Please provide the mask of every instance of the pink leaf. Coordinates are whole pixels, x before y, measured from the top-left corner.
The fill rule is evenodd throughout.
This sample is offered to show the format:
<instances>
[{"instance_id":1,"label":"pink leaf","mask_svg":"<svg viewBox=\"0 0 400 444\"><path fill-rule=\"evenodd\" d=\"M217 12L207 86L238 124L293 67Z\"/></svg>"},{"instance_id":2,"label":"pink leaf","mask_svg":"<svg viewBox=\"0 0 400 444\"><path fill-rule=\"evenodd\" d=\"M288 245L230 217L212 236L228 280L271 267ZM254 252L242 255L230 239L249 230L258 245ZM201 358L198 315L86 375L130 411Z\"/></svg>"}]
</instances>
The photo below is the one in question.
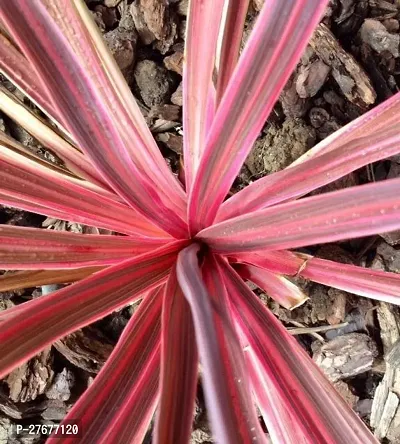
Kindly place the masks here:
<instances>
[{"instance_id":1,"label":"pink leaf","mask_svg":"<svg viewBox=\"0 0 400 444\"><path fill-rule=\"evenodd\" d=\"M289 412L285 405L285 400L274 386L275 381L271 374L264 371L263 365L258 358L253 349L249 347L245 336L238 325L237 327L239 333L241 333L248 373L251 381L253 391L255 395L257 404L260 410L268 431L270 438L274 444L290 443L303 444L309 444L308 436L303 431L303 429L297 418Z\"/></svg>"},{"instance_id":2,"label":"pink leaf","mask_svg":"<svg viewBox=\"0 0 400 444\"><path fill-rule=\"evenodd\" d=\"M234 267L242 278L249 280L255 284L277 302L284 307L288 309L293 309L304 303L309 297L296 285L284 277L280 275L272 273L264 269L250 265L242 265Z\"/></svg>"},{"instance_id":3,"label":"pink leaf","mask_svg":"<svg viewBox=\"0 0 400 444\"><path fill-rule=\"evenodd\" d=\"M80 433L78 437L62 437L55 434L47 441L48 444L65 443L94 443L107 442L142 443L155 409L158 396L158 382L160 362L160 333L162 297L160 288L145 296L124 330L116 346L104 366L91 385L74 406L61 424L78 423Z\"/></svg>"},{"instance_id":4,"label":"pink leaf","mask_svg":"<svg viewBox=\"0 0 400 444\"><path fill-rule=\"evenodd\" d=\"M223 31L221 53L219 58L218 69L218 76L217 87L218 103L220 102L235 69L239 57L240 47L242 40L245 21L249 5L249 0L231 0L228 5L224 27Z\"/></svg>"},{"instance_id":5,"label":"pink leaf","mask_svg":"<svg viewBox=\"0 0 400 444\"><path fill-rule=\"evenodd\" d=\"M114 123L118 128L119 132L126 142L131 157L140 165L143 171L149 171L149 176L153 177L161 192L168 196L172 196L171 204L178 214L186 212L186 197L180 184L172 175L152 135L140 109L133 95L114 58L108 49L98 28L94 21L91 13L83 2L75 0L72 8L68 0L45 0L49 10L54 10L52 18L58 19L58 24L66 31L73 29L71 35L74 39L77 49L85 50L85 46L80 43L84 41L93 48L99 58L98 62L92 58L87 59L87 55L94 56L92 51L82 53L82 62L88 61L85 69L90 72L92 66L99 63L107 75L95 79L100 82L99 88L104 91L103 98L106 102L109 97L116 98L111 104L112 113L115 117ZM86 38L88 33L90 39Z\"/></svg>"},{"instance_id":6,"label":"pink leaf","mask_svg":"<svg viewBox=\"0 0 400 444\"><path fill-rule=\"evenodd\" d=\"M54 129L31 111L27 106L20 102L10 93L4 87L0 87L0 110L6 114L25 129L45 147L56 154L64 163L69 170L76 175L104 188L108 188L104 184L99 174L90 163L89 159L85 156L72 145L61 137Z\"/></svg>"},{"instance_id":7,"label":"pink leaf","mask_svg":"<svg viewBox=\"0 0 400 444\"><path fill-rule=\"evenodd\" d=\"M0 132L0 147L4 150L6 149L29 159L53 171L56 171L68 177L77 178L75 174L68 170L63 166L55 164L46 159L41 158L39 154L33 152L27 147L15 139L4 132ZM117 200L120 198L112 192L109 191L98 186L95 186L98 191L103 193L103 195L112 196ZM94 184L89 184L92 186Z\"/></svg>"},{"instance_id":8,"label":"pink leaf","mask_svg":"<svg viewBox=\"0 0 400 444\"><path fill-rule=\"evenodd\" d=\"M206 229L199 233L197 237L207 243L215 252L229 254L262 250L278 250L365 236L393 230L400 228L400 178L349 188L334 192L306 198L293 202L282 204L222 222Z\"/></svg>"},{"instance_id":9,"label":"pink leaf","mask_svg":"<svg viewBox=\"0 0 400 444\"><path fill-rule=\"evenodd\" d=\"M215 62L218 34L225 0L203 1L191 0L189 4L187 30L185 44L185 53L183 71L183 113L185 177L186 189L190 190L194 178L203 152L206 139L207 119L207 105Z\"/></svg>"},{"instance_id":10,"label":"pink leaf","mask_svg":"<svg viewBox=\"0 0 400 444\"><path fill-rule=\"evenodd\" d=\"M257 253L236 253L233 258L231 255L228 260L232 263L241 263L254 265L273 273L295 276L305 261L305 259L303 259L294 253L289 251L282 250L280 251L268 251Z\"/></svg>"},{"instance_id":11,"label":"pink leaf","mask_svg":"<svg viewBox=\"0 0 400 444\"><path fill-rule=\"evenodd\" d=\"M226 293L222 282L214 267L215 263L211 257L207 257L204 270L204 283L199 267L197 255L199 247L194 244L180 252L177 263L177 273L180 286L191 307L200 358L204 374L203 385L208 410L213 432L218 442L234 444L251 443L256 441L264 442L262 434L250 395L240 344L234 332L227 305Z\"/></svg>"},{"instance_id":12,"label":"pink leaf","mask_svg":"<svg viewBox=\"0 0 400 444\"><path fill-rule=\"evenodd\" d=\"M310 158L330 151L359 138L372 136L377 132L384 130L399 123L400 103L400 92L390 98L374 108L333 133L318 144L295 161L291 166L296 165Z\"/></svg>"},{"instance_id":13,"label":"pink leaf","mask_svg":"<svg viewBox=\"0 0 400 444\"><path fill-rule=\"evenodd\" d=\"M33 73L29 63L16 47L2 34L0 32L0 71L13 83L21 90L36 104L45 112L58 120L57 113L48 97L44 91L40 82L36 75Z\"/></svg>"},{"instance_id":14,"label":"pink leaf","mask_svg":"<svg viewBox=\"0 0 400 444\"><path fill-rule=\"evenodd\" d=\"M114 197L111 193L105 194L100 194L99 188L88 183L72 178L41 165L37 162L7 150L0 150L0 202L4 204L53 217L80 223L123 233L146 236L164 237L166 233L157 228L132 209L121 203L115 201Z\"/></svg>"},{"instance_id":15,"label":"pink leaf","mask_svg":"<svg viewBox=\"0 0 400 444\"><path fill-rule=\"evenodd\" d=\"M164 282L175 259L177 252L185 243L179 242L174 242L164 247L110 267L72 285L4 311L0 312L0 378L56 340L109 314L113 311L139 299L143 293L156 287Z\"/></svg>"},{"instance_id":16,"label":"pink leaf","mask_svg":"<svg viewBox=\"0 0 400 444\"><path fill-rule=\"evenodd\" d=\"M92 265L111 265L140 254L148 252L166 244L169 239L145 238L135 238L124 236L115 236L83 234L5 225L0 225L0 268L9 270L24 269L56 269L86 267Z\"/></svg>"},{"instance_id":17,"label":"pink leaf","mask_svg":"<svg viewBox=\"0 0 400 444\"><path fill-rule=\"evenodd\" d=\"M400 152L400 137L397 124L393 126L388 126L380 131L357 139L331 150L322 153L288 169L269 175L252 183L247 187L230 198L227 202L223 204L218 214L218 220L224 220L245 213L258 210L290 199L296 198L342 177L361 167L396 154Z\"/></svg>"},{"instance_id":18,"label":"pink leaf","mask_svg":"<svg viewBox=\"0 0 400 444\"><path fill-rule=\"evenodd\" d=\"M91 160L106 182L130 205L173 236L179 238L186 237L187 231L183 205L180 216L174 203L176 194L173 187L167 190L159 187L132 155L133 150L128 150L126 138L118 131L121 124L115 124L114 109L118 109L115 94L107 99L95 79L106 78L100 63L91 63L91 71L87 71L89 61L97 56L90 46L80 41L82 52L77 53L73 44L69 41L43 4L38 0L32 0L28 12L24 0L16 0L11 3L2 1L1 17L37 73L57 109L63 116L63 122L74 138ZM72 21L70 31L75 29ZM82 55L88 56L86 61Z\"/></svg>"},{"instance_id":19,"label":"pink leaf","mask_svg":"<svg viewBox=\"0 0 400 444\"><path fill-rule=\"evenodd\" d=\"M189 203L189 223L191 232L195 233L213 223L219 207L229 190L288 78L295 67L327 3L327 0L271 0L266 1L221 102L208 137L205 149L192 190Z\"/></svg>"},{"instance_id":20,"label":"pink leaf","mask_svg":"<svg viewBox=\"0 0 400 444\"><path fill-rule=\"evenodd\" d=\"M61 270L35 270L21 271L13 273L7 273L1 276L0 277L0 292L51 284L62 284L74 282L81 280L102 269L104 267L89 267L84 268Z\"/></svg>"},{"instance_id":21,"label":"pink leaf","mask_svg":"<svg viewBox=\"0 0 400 444\"><path fill-rule=\"evenodd\" d=\"M372 434L336 391L320 370L283 326L242 281L239 275L223 261L219 259L219 264L223 271L225 281L230 298L232 308L238 327L246 339L245 353L249 353L256 358L255 364L261 367L259 371L267 375L267 379L272 385L272 393L276 393L283 406L289 413L295 422L295 430L300 429L307 438L306 442L325 443L355 443L360 444L377 443ZM263 387L263 380L253 380L253 384L260 384L256 391L260 400L262 390L268 391L268 387ZM283 422L288 417L284 414L279 428L282 429L288 425ZM279 420L274 413L271 422ZM279 440L279 444L293 443ZM265 393L266 402L270 395ZM264 409L264 413L268 414L268 410Z\"/></svg>"},{"instance_id":22,"label":"pink leaf","mask_svg":"<svg viewBox=\"0 0 400 444\"><path fill-rule=\"evenodd\" d=\"M211 82L209 89L208 97L207 98L206 111L205 130L206 134L208 134L212 125L215 116L217 103L216 102L216 91L214 86Z\"/></svg>"},{"instance_id":23,"label":"pink leaf","mask_svg":"<svg viewBox=\"0 0 400 444\"><path fill-rule=\"evenodd\" d=\"M198 373L198 355L193 322L190 307L178 285L175 268L173 268L165 289L162 321L161 382L160 397L153 441L157 444L185 444L189 442L192 428Z\"/></svg>"},{"instance_id":24,"label":"pink leaf","mask_svg":"<svg viewBox=\"0 0 400 444\"><path fill-rule=\"evenodd\" d=\"M333 261L310 257L305 263L300 272L300 276L310 280L355 294L399 305L400 303L400 274L379 271L351 265L333 262Z\"/></svg>"}]
</instances>

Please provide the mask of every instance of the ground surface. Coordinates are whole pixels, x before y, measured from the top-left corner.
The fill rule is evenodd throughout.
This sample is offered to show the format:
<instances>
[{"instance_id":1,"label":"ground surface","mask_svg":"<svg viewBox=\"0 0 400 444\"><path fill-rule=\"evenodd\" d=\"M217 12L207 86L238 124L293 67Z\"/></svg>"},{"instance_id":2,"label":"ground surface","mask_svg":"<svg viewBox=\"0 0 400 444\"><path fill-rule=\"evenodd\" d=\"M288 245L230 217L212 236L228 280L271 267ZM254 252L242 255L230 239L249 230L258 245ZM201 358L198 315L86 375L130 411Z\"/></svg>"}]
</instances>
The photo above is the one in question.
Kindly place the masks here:
<instances>
[{"instance_id":1,"label":"ground surface","mask_svg":"<svg viewBox=\"0 0 400 444\"><path fill-rule=\"evenodd\" d=\"M306 52L284 91L235 184L236 190L257 178L284 168L320 140L398 91L400 84L399 30L400 0L333 0L323 21L315 33ZM397 307L364 299L321 285L298 282L310 295L309 302L291 312L276 306L265 294L259 294L311 354L348 402L373 429L382 442L400 443L400 370L396 370L399 361L400 313ZM182 150L181 123L181 83L186 0L128 0L86 0L110 48L136 96L141 102L143 112L171 168L176 172ZM129 307L87 328L65 338L16 370L0 383L0 443L34 443L43 441L43 437L16 437L13 425L20 423L59 422L93 379L110 353L134 308ZM308 249L311 253L338 261L400 273L400 233L385 235ZM400 156L361 169L325 189L325 191L400 176ZM43 156L52 156L49 152L9 119L0 114L0 128ZM42 227L44 217L0 207L0 223L27 226ZM205 443L211 441L200 387L192 442ZM42 290L37 288L18 292L0 293L0 310L39 296ZM245 37L251 28L263 0L253 0L246 28ZM83 230L79 225L47 221L47 226L76 231Z\"/></svg>"}]
</instances>

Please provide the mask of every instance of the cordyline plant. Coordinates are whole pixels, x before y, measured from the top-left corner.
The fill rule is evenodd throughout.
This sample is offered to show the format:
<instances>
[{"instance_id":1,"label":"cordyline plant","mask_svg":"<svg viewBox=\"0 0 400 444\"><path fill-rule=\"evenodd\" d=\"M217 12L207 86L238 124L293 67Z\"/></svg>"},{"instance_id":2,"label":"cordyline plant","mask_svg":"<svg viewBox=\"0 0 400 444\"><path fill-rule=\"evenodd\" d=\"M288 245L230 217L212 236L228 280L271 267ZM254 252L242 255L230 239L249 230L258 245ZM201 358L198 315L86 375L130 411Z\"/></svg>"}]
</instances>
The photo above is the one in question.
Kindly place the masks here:
<instances>
[{"instance_id":1,"label":"cordyline plant","mask_svg":"<svg viewBox=\"0 0 400 444\"><path fill-rule=\"evenodd\" d=\"M245 283L249 279L287 309L301 304L307 297L289 279L295 275L366 297L397 304L400 293L400 275L315 258L292 250L301 247L400 229L400 178L297 199L363 166L400 152L399 118L400 94L395 96L324 140L289 168L256 181L226 200L233 182L324 11L327 0L267 0L240 57L239 51L248 0L193 0L189 6L183 80L184 166L185 188L167 167L130 91L81 0L28 0L1 0L0 70L52 120L44 120L3 88L0 92L0 108L64 161L61 168L36 157L8 136L1 133L0 166L0 203L118 234L80 234L4 225L0 227L0 268L21 271L1 277L0 290L55 283L73 284L0 313L0 377L62 337L136 301L142 300L101 372L65 419L80 419L81 438L50 438L50 442L141 443L155 413L154 438L155 443L187 443L190 437L199 367L214 438L222 444L267 442L255 411L258 405L274 443L375 443L375 438L333 388L306 353Z\"/></svg>"}]
</instances>

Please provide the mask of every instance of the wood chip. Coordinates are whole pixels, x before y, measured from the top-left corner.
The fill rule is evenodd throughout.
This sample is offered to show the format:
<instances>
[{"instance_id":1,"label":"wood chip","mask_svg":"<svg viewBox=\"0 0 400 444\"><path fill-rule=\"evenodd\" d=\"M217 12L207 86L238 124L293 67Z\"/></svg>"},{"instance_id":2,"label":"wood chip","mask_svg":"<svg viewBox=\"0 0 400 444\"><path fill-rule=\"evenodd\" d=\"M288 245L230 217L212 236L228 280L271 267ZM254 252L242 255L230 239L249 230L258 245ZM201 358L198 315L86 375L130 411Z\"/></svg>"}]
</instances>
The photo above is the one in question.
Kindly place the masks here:
<instances>
[{"instance_id":1,"label":"wood chip","mask_svg":"<svg viewBox=\"0 0 400 444\"><path fill-rule=\"evenodd\" d=\"M91 373L97 373L101 368L111 353L114 345L102 334L100 330L93 326L90 326L73 333L55 343L54 346L66 359L76 366Z\"/></svg>"},{"instance_id":2,"label":"wood chip","mask_svg":"<svg viewBox=\"0 0 400 444\"><path fill-rule=\"evenodd\" d=\"M381 233L380 235L389 245L394 246L399 245L400 243L400 230L396 230L398 231L395 231L387 233Z\"/></svg>"},{"instance_id":3,"label":"wood chip","mask_svg":"<svg viewBox=\"0 0 400 444\"><path fill-rule=\"evenodd\" d=\"M9 418L0 415L0 443L5 444L9 443L9 437L12 436L13 429L13 425Z\"/></svg>"},{"instance_id":4,"label":"wood chip","mask_svg":"<svg viewBox=\"0 0 400 444\"><path fill-rule=\"evenodd\" d=\"M171 99L171 103L172 103L181 107L183 104L183 99L182 95L183 91L183 86L182 82L181 82L175 92L172 94Z\"/></svg>"},{"instance_id":5,"label":"wood chip","mask_svg":"<svg viewBox=\"0 0 400 444\"><path fill-rule=\"evenodd\" d=\"M328 323L331 325L335 325L344 321L346 317L346 301L349 296L346 292L321 285L312 283L308 285L306 290L310 297L303 305L291 311L288 311L282 308L277 308L273 310L281 320L285 322L295 321L303 323L307 325L313 324Z\"/></svg>"},{"instance_id":6,"label":"wood chip","mask_svg":"<svg viewBox=\"0 0 400 444\"><path fill-rule=\"evenodd\" d=\"M152 107L148 115L148 119L161 119L167 121L171 121L175 122L179 121L180 111L180 107L176 105L163 104L161 105L156 105Z\"/></svg>"},{"instance_id":7,"label":"wood chip","mask_svg":"<svg viewBox=\"0 0 400 444\"><path fill-rule=\"evenodd\" d=\"M369 4L371 9L371 15L378 20L382 20L389 19L395 17L398 13L398 6L400 6L398 2L400 0L396 0L397 4L393 4L393 1L381 0L369 0Z\"/></svg>"},{"instance_id":8,"label":"wood chip","mask_svg":"<svg viewBox=\"0 0 400 444\"><path fill-rule=\"evenodd\" d=\"M311 46L319 57L328 66L332 68L332 75L338 84L342 92L349 101L364 109L367 108L375 102L376 98L376 93L367 75L351 54L346 52L341 46L333 34L326 25L321 23L316 29L313 36L310 41Z\"/></svg>"},{"instance_id":9,"label":"wood chip","mask_svg":"<svg viewBox=\"0 0 400 444\"><path fill-rule=\"evenodd\" d=\"M333 384L335 388L340 394L349 406L350 406L353 410L355 406L359 399L350 389L349 385L343 381L338 381Z\"/></svg>"},{"instance_id":10,"label":"wood chip","mask_svg":"<svg viewBox=\"0 0 400 444\"><path fill-rule=\"evenodd\" d=\"M127 79L132 70L135 60L137 36L135 32L131 30L126 30L119 27L104 34L104 41L111 52L118 66Z\"/></svg>"},{"instance_id":11,"label":"wood chip","mask_svg":"<svg viewBox=\"0 0 400 444\"><path fill-rule=\"evenodd\" d=\"M11 308L15 305L8 297L12 297L13 296L13 292L0 292L0 311L2 311Z\"/></svg>"},{"instance_id":12,"label":"wood chip","mask_svg":"<svg viewBox=\"0 0 400 444\"><path fill-rule=\"evenodd\" d=\"M168 132L157 135L157 140L165 144L168 148L176 153L176 154L181 155L183 152L183 140L182 136L172 133Z\"/></svg>"},{"instance_id":13,"label":"wood chip","mask_svg":"<svg viewBox=\"0 0 400 444\"><path fill-rule=\"evenodd\" d=\"M400 339L400 311L399 307L383 302L379 302L377 309L377 315L381 331L380 330L380 334L384 350L384 356L388 353L396 342Z\"/></svg>"},{"instance_id":14,"label":"wood chip","mask_svg":"<svg viewBox=\"0 0 400 444\"><path fill-rule=\"evenodd\" d=\"M283 90L280 95L279 100L282 106L283 111L285 115L289 118L299 118L304 116L308 110L310 105L308 100L305 98L301 98L297 90L297 72L295 72L290 78L287 82Z\"/></svg>"},{"instance_id":15,"label":"wood chip","mask_svg":"<svg viewBox=\"0 0 400 444\"><path fill-rule=\"evenodd\" d=\"M53 360L53 355L50 346L41 353L11 372L5 380L9 388L9 398L15 402L25 402L33 400L39 395L43 394L52 382L54 375L52 368Z\"/></svg>"},{"instance_id":16,"label":"wood chip","mask_svg":"<svg viewBox=\"0 0 400 444\"><path fill-rule=\"evenodd\" d=\"M43 409L42 403L32 402L16 403L9 399L8 393L6 393L6 390L0 387L0 417L2 412L3 413L10 418L18 420L34 417L40 414Z\"/></svg>"},{"instance_id":17,"label":"wood chip","mask_svg":"<svg viewBox=\"0 0 400 444\"><path fill-rule=\"evenodd\" d=\"M142 41L146 45L156 41L155 47L164 55L169 50L177 39L178 32L177 19L175 15L169 7L169 2L162 0L138 0L131 5L131 13L135 26Z\"/></svg>"},{"instance_id":18,"label":"wood chip","mask_svg":"<svg viewBox=\"0 0 400 444\"><path fill-rule=\"evenodd\" d=\"M370 421L371 427L375 428L375 435L379 440L385 437L389 431L390 425L396 413L399 403L399 397L392 391L395 378L396 369L389 367L387 370L383 379L376 390L373 401Z\"/></svg>"},{"instance_id":19,"label":"wood chip","mask_svg":"<svg viewBox=\"0 0 400 444\"><path fill-rule=\"evenodd\" d=\"M396 273L400 273L400 251L392 247L385 242L381 242L378 246L376 251L378 255L382 258L386 270L392 272Z\"/></svg>"},{"instance_id":20,"label":"wood chip","mask_svg":"<svg viewBox=\"0 0 400 444\"><path fill-rule=\"evenodd\" d=\"M366 334L358 333L352 333L342 336L336 337L331 341L321 346L314 354L313 359L324 372L329 380L333 382L361 374L371 369L373 364L374 359L378 354L376 344Z\"/></svg>"},{"instance_id":21,"label":"wood chip","mask_svg":"<svg viewBox=\"0 0 400 444\"><path fill-rule=\"evenodd\" d=\"M104 5L109 8L112 8L117 6L121 1L122 0L104 0Z\"/></svg>"},{"instance_id":22,"label":"wood chip","mask_svg":"<svg viewBox=\"0 0 400 444\"><path fill-rule=\"evenodd\" d=\"M44 420L60 421L66 416L68 409L67 405L63 402L59 400L50 400L46 401L46 407L42 413L41 416Z\"/></svg>"},{"instance_id":23,"label":"wood chip","mask_svg":"<svg viewBox=\"0 0 400 444\"><path fill-rule=\"evenodd\" d=\"M262 7L264 4L265 0L252 0L251 3L252 7L258 12L261 11Z\"/></svg>"},{"instance_id":24,"label":"wood chip","mask_svg":"<svg viewBox=\"0 0 400 444\"><path fill-rule=\"evenodd\" d=\"M330 72L331 68L325 64L322 60L317 59L308 64L300 66L296 81L296 90L300 98L306 98L315 96L319 91L324 84Z\"/></svg>"},{"instance_id":25,"label":"wood chip","mask_svg":"<svg viewBox=\"0 0 400 444\"><path fill-rule=\"evenodd\" d=\"M378 53L380 54L385 51L387 51L393 55L393 57L399 57L400 34L393 34L389 33L384 25L380 21L371 19L366 19L361 28L360 35L363 42L367 44Z\"/></svg>"},{"instance_id":26,"label":"wood chip","mask_svg":"<svg viewBox=\"0 0 400 444\"><path fill-rule=\"evenodd\" d=\"M164 64L167 69L175 72L181 75L183 74L183 64L184 56L183 49L173 53L173 54L164 58Z\"/></svg>"},{"instance_id":27,"label":"wood chip","mask_svg":"<svg viewBox=\"0 0 400 444\"><path fill-rule=\"evenodd\" d=\"M394 439L399 437L400 429L400 366L400 313L398 307L380 301L377 311L378 319L381 330L381 337L383 345L386 364L386 372L375 393L372 405L371 416L371 425L375 430L375 436L379 439L387 438Z\"/></svg>"},{"instance_id":28,"label":"wood chip","mask_svg":"<svg viewBox=\"0 0 400 444\"><path fill-rule=\"evenodd\" d=\"M211 434L210 434L205 431L201 429L197 429L192 432L190 440L190 444L207 444L213 442Z\"/></svg>"},{"instance_id":29,"label":"wood chip","mask_svg":"<svg viewBox=\"0 0 400 444\"><path fill-rule=\"evenodd\" d=\"M179 15L184 16L186 17L188 12L188 6L189 0L179 0L177 3L177 11Z\"/></svg>"},{"instance_id":30,"label":"wood chip","mask_svg":"<svg viewBox=\"0 0 400 444\"><path fill-rule=\"evenodd\" d=\"M61 373L59 373L56 375L52 384L46 392L46 396L48 399L52 399L64 401L68 400L71 395L72 386L73 388L75 381L75 377L71 370L64 368Z\"/></svg>"}]
</instances>

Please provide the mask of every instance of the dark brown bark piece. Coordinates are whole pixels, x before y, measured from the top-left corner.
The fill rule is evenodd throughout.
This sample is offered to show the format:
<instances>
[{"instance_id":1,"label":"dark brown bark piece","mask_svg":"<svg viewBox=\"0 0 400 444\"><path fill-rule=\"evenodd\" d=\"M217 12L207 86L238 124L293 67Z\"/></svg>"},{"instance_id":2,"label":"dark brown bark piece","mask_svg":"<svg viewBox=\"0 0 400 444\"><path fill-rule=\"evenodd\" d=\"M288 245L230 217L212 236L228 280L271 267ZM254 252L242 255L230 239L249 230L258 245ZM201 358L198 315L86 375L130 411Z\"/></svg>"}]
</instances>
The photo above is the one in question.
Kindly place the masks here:
<instances>
[{"instance_id":1,"label":"dark brown bark piece","mask_svg":"<svg viewBox=\"0 0 400 444\"><path fill-rule=\"evenodd\" d=\"M104 34L104 39L106 43L128 83L130 83L132 79L132 72L135 59L137 36L136 32L121 28L117 28Z\"/></svg>"},{"instance_id":2,"label":"dark brown bark piece","mask_svg":"<svg viewBox=\"0 0 400 444\"><path fill-rule=\"evenodd\" d=\"M183 83L181 82L175 92L172 94L171 99L171 103L172 103L181 107L182 107L183 103L183 99L182 95L183 91L182 89L183 87Z\"/></svg>"},{"instance_id":3,"label":"dark brown bark piece","mask_svg":"<svg viewBox=\"0 0 400 444\"><path fill-rule=\"evenodd\" d=\"M151 119L162 119L168 121L177 121L179 120L180 112L180 107L176 105L164 104L166 105L157 105L151 108L150 113L149 111L148 118Z\"/></svg>"},{"instance_id":4,"label":"dark brown bark piece","mask_svg":"<svg viewBox=\"0 0 400 444\"><path fill-rule=\"evenodd\" d=\"M301 65L297 76L296 85L296 89L298 94L300 98L306 98L315 96L324 84L330 72L330 68L320 59L316 59L307 65Z\"/></svg>"},{"instance_id":5,"label":"dark brown bark piece","mask_svg":"<svg viewBox=\"0 0 400 444\"><path fill-rule=\"evenodd\" d=\"M44 393L52 382L54 376L54 372L52 368L53 362L53 355L50 346L41 353L12 371L5 380L9 388L9 398L15 402L25 402L33 400L38 396Z\"/></svg>"},{"instance_id":6,"label":"dark brown bark piece","mask_svg":"<svg viewBox=\"0 0 400 444\"><path fill-rule=\"evenodd\" d=\"M157 140L165 144L168 148L176 153L176 154L181 155L183 152L183 140L182 136L172 133L167 132L158 135Z\"/></svg>"},{"instance_id":7,"label":"dark brown bark piece","mask_svg":"<svg viewBox=\"0 0 400 444\"><path fill-rule=\"evenodd\" d=\"M97 327L89 326L82 330L77 331L58 341L54 345L57 350L70 362L76 366L91 373L97 373L105 362L111 353L113 348L113 344L101 332Z\"/></svg>"},{"instance_id":8,"label":"dark brown bark piece","mask_svg":"<svg viewBox=\"0 0 400 444\"><path fill-rule=\"evenodd\" d=\"M164 58L164 64L167 69L175 72L181 75L183 74L183 62L184 58L183 47L181 50L177 50L172 54L171 55Z\"/></svg>"},{"instance_id":9,"label":"dark brown bark piece","mask_svg":"<svg viewBox=\"0 0 400 444\"><path fill-rule=\"evenodd\" d=\"M283 111L286 117L291 118L299 118L304 116L307 112L310 106L310 101L306 98L301 98L297 90L297 70L291 77L286 84L280 95L279 100L282 106Z\"/></svg>"},{"instance_id":10,"label":"dark brown bark piece","mask_svg":"<svg viewBox=\"0 0 400 444\"><path fill-rule=\"evenodd\" d=\"M340 394L349 406L353 409L358 401L359 400L358 396L354 395L349 386L350 385L343 381L337 381L337 382L333 384L335 388Z\"/></svg>"},{"instance_id":11,"label":"dark brown bark piece","mask_svg":"<svg viewBox=\"0 0 400 444\"><path fill-rule=\"evenodd\" d=\"M172 46L177 39L178 31L177 18L174 13L170 10L168 1L164 0L138 0L131 4L131 14L140 38L143 43L147 45L156 41L155 46L164 55Z\"/></svg>"},{"instance_id":12,"label":"dark brown bark piece","mask_svg":"<svg viewBox=\"0 0 400 444\"><path fill-rule=\"evenodd\" d=\"M352 55L346 52L339 43L331 31L324 24L320 24L316 29L313 36L310 41L311 46L319 57L324 63L332 68L332 76L336 81L342 92L349 101L364 109L367 108L375 102L376 97L376 93L367 75Z\"/></svg>"}]
</instances>

